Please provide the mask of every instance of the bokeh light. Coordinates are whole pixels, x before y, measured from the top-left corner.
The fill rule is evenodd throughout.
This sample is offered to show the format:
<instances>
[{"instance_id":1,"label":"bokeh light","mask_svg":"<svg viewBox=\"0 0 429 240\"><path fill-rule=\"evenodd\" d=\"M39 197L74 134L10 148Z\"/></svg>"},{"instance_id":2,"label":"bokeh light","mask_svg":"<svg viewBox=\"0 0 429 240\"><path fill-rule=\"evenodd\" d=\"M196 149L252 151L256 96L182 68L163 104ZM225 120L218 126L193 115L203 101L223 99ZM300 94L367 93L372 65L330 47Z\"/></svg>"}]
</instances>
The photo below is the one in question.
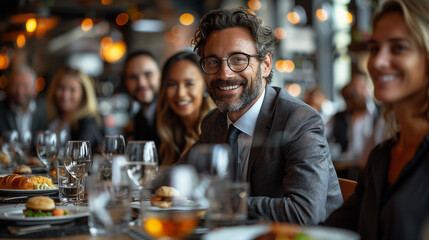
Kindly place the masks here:
<instances>
[{"instance_id":1,"label":"bokeh light","mask_svg":"<svg viewBox=\"0 0 429 240\"><path fill-rule=\"evenodd\" d=\"M274 31L275 36L279 39L285 39L287 35L287 33L285 29L283 28L279 28L281 27L277 28Z\"/></svg>"},{"instance_id":2,"label":"bokeh light","mask_svg":"<svg viewBox=\"0 0 429 240\"><path fill-rule=\"evenodd\" d=\"M22 33L20 33L17 38L16 43L18 48L21 48L25 46L26 42L26 38L24 34Z\"/></svg>"},{"instance_id":3,"label":"bokeh light","mask_svg":"<svg viewBox=\"0 0 429 240\"><path fill-rule=\"evenodd\" d=\"M186 26L187 26L191 25L194 21L195 20L193 15L189 13L185 13L181 15L179 19L180 23Z\"/></svg>"},{"instance_id":4,"label":"bokeh light","mask_svg":"<svg viewBox=\"0 0 429 240\"><path fill-rule=\"evenodd\" d=\"M120 26L122 26L128 23L129 19L129 17L127 13L120 13L116 18L116 24Z\"/></svg>"},{"instance_id":5,"label":"bokeh light","mask_svg":"<svg viewBox=\"0 0 429 240\"><path fill-rule=\"evenodd\" d=\"M289 60L278 60L275 64L276 69L280 72L291 72L295 69L295 65L293 61Z\"/></svg>"},{"instance_id":6,"label":"bokeh light","mask_svg":"<svg viewBox=\"0 0 429 240\"><path fill-rule=\"evenodd\" d=\"M108 5L112 4L113 0L101 0L101 4L104 5Z\"/></svg>"},{"instance_id":7,"label":"bokeh light","mask_svg":"<svg viewBox=\"0 0 429 240\"><path fill-rule=\"evenodd\" d=\"M0 54L0 70L4 70L8 68L10 63L10 62L9 58L7 54Z\"/></svg>"},{"instance_id":8,"label":"bokeh light","mask_svg":"<svg viewBox=\"0 0 429 240\"><path fill-rule=\"evenodd\" d=\"M100 54L103 59L108 62L111 63L117 62L119 60L125 55L126 49L127 48L125 42L121 41L119 41L115 43L105 43L104 46L102 42L102 47L100 50Z\"/></svg>"},{"instance_id":9,"label":"bokeh light","mask_svg":"<svg viewBox=\"0 0 429 240\"><path fill-rule=\"evenodd\" d=\"M90 18L86 18L82 21L81 25L81 29L86 32L91 30L93 26L93 20Z\"/></svg>"},{"instance_id":10,"label":"bokeh light","mask_svg":"<svg viewBox=\"0 0 429 240\"><path fill-rule=\"evenodd\" d=\"M328 12L325 10L320 8L316 10L316 17L319 21L324 22L328 19Z\"/></svg>"},{"instance_id":11,"label":"bokeh light","mask_svg":"<svg viewBox=\"0 0 429 240\"><path fill-rule=\"evenodd\" d=\"M300 17L298 13L294 12L289 12L287 15L287 19L290 23L294 24L298 24L300 21Z\"/></svg>"},{"instance_id":12,"label":"bokeh light","mask_svg":"<svg viewBox=\"0 0 429 240\"><path fill-rule=\"evenodd\" d=\"M351 13L348 11L344 11L343 16L345 22L349 24L353 23L353 17L352 13Z\"/></svg>"},{"instance_id":13,"label":"bokeh light","mask_svg":"<svg viewBox=\"0 0 429 240\"><path fill-rule=\"evenodd\" d=\"M28 20L27 18L26 25L26 31L30 33L35 32L37 27L37 22L35 18L29 18Z\"/></svg>"},{"instance_id":14,"label":"bokeh light","mask_svg":"<svg viewBox=\"0 0 429 240\"><path fill-rule=\"evenodd\" d=\"M45 86L45 79L42 77L38 77L35 84L37 91L40 92L44 90Z\"/></svg>"},{"instance_id":15,"label":"bokeh light","mask_svg":"<svg viewBox=\"0 0 429 240\"><path fill-rule=\"evenodd\" d=\"M258 0L249 0L247 3L248 7L253 10L258 10L260 9L262 5L260 1Z\"/></svg>"},{"instance_id":16,"label":"bokeh light","mask_svg":"<svg viewBox=\"0 0 429 240\"><path fill-rule=\"evenodd\" d=\"M291 83L293 84L289 84L285 86L285 90L292 96L294 97L298 97L301 93L302 89L300 85L296 83Z\"/></svg>"}]
</instances>

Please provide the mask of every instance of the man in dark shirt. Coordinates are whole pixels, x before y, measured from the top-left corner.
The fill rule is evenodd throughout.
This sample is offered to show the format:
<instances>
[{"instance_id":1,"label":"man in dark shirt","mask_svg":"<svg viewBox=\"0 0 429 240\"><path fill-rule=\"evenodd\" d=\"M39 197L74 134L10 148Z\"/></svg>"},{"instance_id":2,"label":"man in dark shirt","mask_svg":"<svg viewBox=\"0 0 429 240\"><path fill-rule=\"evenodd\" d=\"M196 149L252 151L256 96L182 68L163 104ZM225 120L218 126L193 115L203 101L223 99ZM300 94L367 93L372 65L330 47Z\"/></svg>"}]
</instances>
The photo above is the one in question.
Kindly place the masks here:
<instances>
[{"instance_id":1,"label":"man in dark shirt","mask_svg":"<svg viewBox=\"0 0 429 240\"><path fill-rule=\"evenodd\" d=\"M160 85L160 70L153 54L147 51L141 50L129 55L126 60L125 67L125 85L130 96L140 104L140 111L134 116L133 125L133 133L134 140L154 140L158 148L160 142L156 127L156 112L157 96Z\"/></svg>"}]
</instances>

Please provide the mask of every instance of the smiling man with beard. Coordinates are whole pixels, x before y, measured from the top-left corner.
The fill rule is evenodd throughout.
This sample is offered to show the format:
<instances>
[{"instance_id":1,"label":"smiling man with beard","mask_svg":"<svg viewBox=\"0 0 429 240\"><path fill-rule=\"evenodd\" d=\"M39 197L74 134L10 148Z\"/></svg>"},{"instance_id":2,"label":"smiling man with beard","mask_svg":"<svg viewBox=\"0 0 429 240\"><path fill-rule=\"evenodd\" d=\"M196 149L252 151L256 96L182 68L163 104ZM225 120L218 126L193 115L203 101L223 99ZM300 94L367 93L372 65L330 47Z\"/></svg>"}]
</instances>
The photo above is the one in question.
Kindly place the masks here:
<instances>
[{"instance_id":1,"label":"smiling man with beard","mask_svg":"<svg viewBox=\"0 0 429 240\"><path fill-rule=\"evenodd\" d=\"M248 13L243 9L234 9L230 10L213 10L203 17L192 41L201 60L201 66L205 74L205 81L210 95L218 107L206 116L202 124L202 131L199 141L195 144L212 143L226 143L230 126L240 130L238 137L238 148L234 163L235 169L232 174L235 181L247 181L250 185L250 196L248 200L248 211L274 221L283 221L304 224L313 224L324 219L335 209L341 205L342 199L336 173L332 163L329 148L324 133L324 124L319 114L301 101L292 97L281 88L271 86L273 54L278 42L270 28L265 26L260 18ZM180 160L185 162L187 156Z\"/></svg>"},{"instance_id":2,"label":"smiling man with beard","mask_svg":"<svg viewBox=\"0 0 429 240\"><path fill-rule=\"evenodd\" d=\"M155 116L158 92L160 87L160 78L161 76L159 66L155 59L154 55L150 52L145 50L140 50L132 53L127 57L125 65L125 85L130 96L140 104L140 111L135 116L133 122L133 128L132 128L134 140L152 140L156 142L157 149L159 149L160 141L156 128L156 118Z\"/></svg>"}]
</instances>

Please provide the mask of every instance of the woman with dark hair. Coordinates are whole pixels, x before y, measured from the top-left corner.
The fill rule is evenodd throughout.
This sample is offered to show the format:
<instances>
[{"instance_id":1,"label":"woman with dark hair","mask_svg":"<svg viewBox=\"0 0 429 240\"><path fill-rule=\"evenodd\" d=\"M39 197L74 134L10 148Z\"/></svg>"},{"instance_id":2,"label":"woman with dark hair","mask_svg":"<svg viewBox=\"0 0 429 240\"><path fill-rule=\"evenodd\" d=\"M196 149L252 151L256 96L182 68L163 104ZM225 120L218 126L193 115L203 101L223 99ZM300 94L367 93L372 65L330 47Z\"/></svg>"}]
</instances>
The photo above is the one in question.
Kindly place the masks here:
<instances>
[{"instance_id":1,"label":"woman with dark hair","mask_svg":"<svg viewBox=\"0 0 429 240\"><path fill-rule=\"evenodd\" d=\"M161 144L159 152L161 161L163 166L172 165L180 158L181 154L189 149L198 139L201 131L200 126L203 118L209 110L216 107L205 91L205 85L202 71L199 66L199 57L194 53L186 51L182 51L174 55L167 60L162 71L161 85L157 109L157 128L161 140Z\"/></svg>"},{"instance_id":2,"label":"woman with dark hair","mask_svg":"<svg viewBox=\"0 0 429 240\"><path fill-rule=\"evenodd\" d=\"M339 209L333 212L326 221L326 225L350 229L358 232L364 240L387 239L391 240L400 239L422 239L425 221L429 218L429 77L428 69L429 60L429 0L387 0L382 4L373 21L373 33L368 45L370 54L367 66L374 85L374 95L385 107L385 120L391 131L391 138L376 146L369 155L368 162L366 166L358 180L358 184L354 192Z\"/></svg>"}]
</instances>

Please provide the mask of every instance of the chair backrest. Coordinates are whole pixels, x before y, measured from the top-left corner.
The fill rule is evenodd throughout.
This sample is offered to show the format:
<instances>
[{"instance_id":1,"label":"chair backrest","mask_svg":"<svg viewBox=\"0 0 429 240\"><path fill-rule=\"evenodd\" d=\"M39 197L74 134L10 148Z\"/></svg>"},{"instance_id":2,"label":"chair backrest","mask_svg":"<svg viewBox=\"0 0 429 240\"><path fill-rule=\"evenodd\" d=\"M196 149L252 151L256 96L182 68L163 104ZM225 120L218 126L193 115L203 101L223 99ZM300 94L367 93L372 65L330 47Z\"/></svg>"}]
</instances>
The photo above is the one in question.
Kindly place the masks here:
<instances>
[{"instance_id":1,"label":"chair backrest","mask_svg":"<svg viewBox=\"0 0 429 240\"><path fill-rule=\"evenodd\" d=\"M354 192L355 186L356 188L357 183L356 181L342 178L338 178L340 186L340 187L344 201Z\"/></svg>"}]
</instances>

